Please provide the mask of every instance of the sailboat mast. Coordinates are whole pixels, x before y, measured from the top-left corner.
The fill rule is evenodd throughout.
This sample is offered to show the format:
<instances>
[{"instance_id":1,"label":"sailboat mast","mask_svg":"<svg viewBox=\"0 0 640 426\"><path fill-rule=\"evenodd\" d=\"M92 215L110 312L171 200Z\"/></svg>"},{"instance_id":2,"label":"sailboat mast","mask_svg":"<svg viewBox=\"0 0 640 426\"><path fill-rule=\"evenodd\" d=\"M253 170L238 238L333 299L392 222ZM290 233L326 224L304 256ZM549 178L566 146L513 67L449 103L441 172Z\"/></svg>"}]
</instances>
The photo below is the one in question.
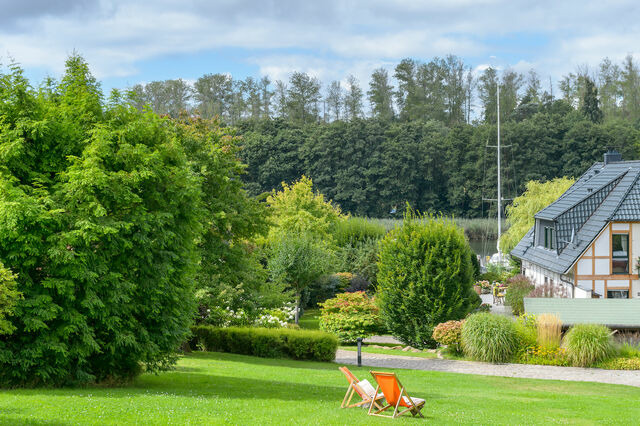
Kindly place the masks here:
<instances>
[{"instance_id":1,"label":"sailboat mast","mask_svg":"<svg viewBox=\"0 0 640 426\"><path fill-rule=\"evenodd\" d=\"M498 213L497 211L498 225L498 239L497 243L498 257L499 265L502 266L502 255L500 247L501 227L502 206L501 185L501 151L500 128L500 90L499 79L497 85L497 186L497 205Z\"/></svg>"}]
</instances>

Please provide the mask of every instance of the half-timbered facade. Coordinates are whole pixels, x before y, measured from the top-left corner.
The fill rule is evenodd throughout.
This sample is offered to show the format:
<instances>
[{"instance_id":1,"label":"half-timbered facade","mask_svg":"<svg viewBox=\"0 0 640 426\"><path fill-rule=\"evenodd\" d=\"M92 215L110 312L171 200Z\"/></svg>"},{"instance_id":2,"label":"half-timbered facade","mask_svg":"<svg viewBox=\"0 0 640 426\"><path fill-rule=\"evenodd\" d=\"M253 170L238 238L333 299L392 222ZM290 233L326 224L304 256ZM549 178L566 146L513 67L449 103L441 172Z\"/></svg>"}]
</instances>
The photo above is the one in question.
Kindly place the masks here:
<instances>
[{"instance_id":1,"label":"half-timbered facade","mask_svg":"<svg viewBox=\"0 0 640 426\"><path fill-rule=\"evenodd\" d=\"M564 287L569 297L619 298L640 298L640 283L637 264L640 257L640 161L622 161L618 153L610 152L605 155L605 160L595 164L568 190L556 201L535 215L535 224L510 254L522 260L522 272L537 285L551 284Z\"/></svg>"}]
</instances>

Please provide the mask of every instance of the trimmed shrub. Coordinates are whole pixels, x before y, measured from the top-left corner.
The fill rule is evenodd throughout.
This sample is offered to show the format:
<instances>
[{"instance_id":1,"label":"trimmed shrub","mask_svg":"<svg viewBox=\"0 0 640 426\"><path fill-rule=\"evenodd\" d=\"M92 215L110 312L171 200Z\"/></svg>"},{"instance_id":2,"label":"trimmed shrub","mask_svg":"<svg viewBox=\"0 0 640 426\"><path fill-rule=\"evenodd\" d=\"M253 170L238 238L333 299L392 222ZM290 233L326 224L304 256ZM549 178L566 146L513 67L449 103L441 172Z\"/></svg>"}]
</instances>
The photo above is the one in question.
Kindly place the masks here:
<instances>
[{"instance_id":1,"label":"trimmed shrub","mask_svg":"<svg viewBox=\"0 0 640 426\"><path fill-rule=\"evenodd\" d=\"M418 215L409 210L405 215L402 226L391 231L380 242L378 282L377 295L381 309L381 315L390 333L406 344L417 348L434 347L433 330L437 324L451 320L458 320L463 318L481 303L480 298L473 289L474 273L471 257L471 250L462 230L452 220Z\"/></svg>"},{"instance_id":2,"label":"trimmed shrub","mask_svg":"<svg viewBox=\"0 0 640 426\"><path fill-rule=\"evenodd\" d=\"M451 320L444 323L439 324L434 328L433 337L435 341L442 345L446 345L450 349L458 353L461 353L461 334L464 321Z\"/></svg>"},{"instance_id":3,"label":"trimmed shrub","mask_svg":"<svg viewBox=\"0 0 640 426\"><path fill-rule=\"evenodd\" d=\"M381 330L382 323L379 314L379 309L372 298L368 296L363 292L355 292L351 293L343 293L321 304L320 328L337 336L340 341L344 343L354 343L358 337L367 337L375 334Z\"/></svg>"},{"instance_id":4,"label":"trimmed shrub","mask_svg":"<svg viewBox=\"0 0 640 426\"><path fill-rule=\"evenodd\" d=\"M331 361L335 358L338 342L334 336L323 332L306 330L257 328L217 328L209 326L196 326L191 328L193 336L190 341L190 346L201 350L232 353L269 358L289 358L302 360Z\"/></svg>"},{"instance_id":5,"label":"trimmed shrub","mask_svg":"<svg viewBox=\"0 0 640 426\"><path fill-rule=\"evenodd\" d=\"M499 363L508 362L515 354L518 348L518 336L515 322L507 317L485 313L478 313L468 317L462 328L462 345L464 353L475 360L488 362Z\"/></svg>"},{"instance_id":6,"label":"trimmed shrub","mask_svg":"<svg viewBox=\"0 0 640 426\"><path fill-rule=\"evenodd\" d=\"M510 278L507 281L508 289L505 298L505 304L511 306L512 314L516 316L524 314L524 299L535 287L528 278L521 274Z\"/></svg>"},{"instance_id":7,"label":"trimmed shrub","mask_svg":"<svg viewBox=\"0 0 640 426\"><path fill-rule=\"evenodd\" d=\"M587 367L606 360L612 356L614 352L614 348L610 329L603 325L593 324L579 324L572 327L566 334L563 341L563 345L566 349L569 360L574 366Z\"/></svg>"},{"instance_id":8,"label":"trimmed shrub","mask_svg":"<svg viewBox=\"0 0 640 426\"><path fill-rule=\"evenodd\" d=\"M338 246L344 246L348 244L355 245L355 244L369 240L377 240L383 237L386 233L386 228L379 223L371 221L365 218L357 217L350 217L336 222L334 234L335 241Z\"/></svg>"}]
</instances>

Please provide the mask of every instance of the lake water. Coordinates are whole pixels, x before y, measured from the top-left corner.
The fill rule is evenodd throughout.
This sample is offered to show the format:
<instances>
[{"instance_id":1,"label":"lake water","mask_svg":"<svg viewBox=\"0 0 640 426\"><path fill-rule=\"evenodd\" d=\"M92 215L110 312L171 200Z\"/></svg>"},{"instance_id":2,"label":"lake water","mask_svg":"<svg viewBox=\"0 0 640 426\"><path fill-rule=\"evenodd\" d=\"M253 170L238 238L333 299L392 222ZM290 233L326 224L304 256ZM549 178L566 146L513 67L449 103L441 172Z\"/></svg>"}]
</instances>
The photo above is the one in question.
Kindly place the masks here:
<instances>
[{"instance_id":1,"label":"lake water","mask_svg":"<svg viewBox=\"0 0 640 426\"><path fill-rule=\"evenodd\" d=\"M497 240L473 240L469 242L472 249L476 254L481 256L481 259L486 259L486 257L497 253Z\"/></svg>"}]
</instances>

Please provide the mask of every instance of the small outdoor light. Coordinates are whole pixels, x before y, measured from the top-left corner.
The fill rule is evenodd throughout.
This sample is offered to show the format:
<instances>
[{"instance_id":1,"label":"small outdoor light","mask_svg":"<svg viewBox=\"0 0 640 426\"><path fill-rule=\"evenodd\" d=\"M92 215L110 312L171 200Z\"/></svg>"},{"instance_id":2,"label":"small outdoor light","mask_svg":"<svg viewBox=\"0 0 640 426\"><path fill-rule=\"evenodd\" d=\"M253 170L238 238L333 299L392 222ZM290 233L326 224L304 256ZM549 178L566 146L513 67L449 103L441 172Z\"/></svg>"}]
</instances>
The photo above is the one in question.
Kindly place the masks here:
<instances>
[{"instance_id":1,"label":"small outdoor light","mask_svg":"<svg viewBox=\"0 0 640 426\"><path fill-rule=\"evenodd\" d=\"M360 367L362 366L361 359L361 354L362 340L364 340L360 337L358 338L357 339L357 363L358 367Z\"/></svg>"}]
</instances>

